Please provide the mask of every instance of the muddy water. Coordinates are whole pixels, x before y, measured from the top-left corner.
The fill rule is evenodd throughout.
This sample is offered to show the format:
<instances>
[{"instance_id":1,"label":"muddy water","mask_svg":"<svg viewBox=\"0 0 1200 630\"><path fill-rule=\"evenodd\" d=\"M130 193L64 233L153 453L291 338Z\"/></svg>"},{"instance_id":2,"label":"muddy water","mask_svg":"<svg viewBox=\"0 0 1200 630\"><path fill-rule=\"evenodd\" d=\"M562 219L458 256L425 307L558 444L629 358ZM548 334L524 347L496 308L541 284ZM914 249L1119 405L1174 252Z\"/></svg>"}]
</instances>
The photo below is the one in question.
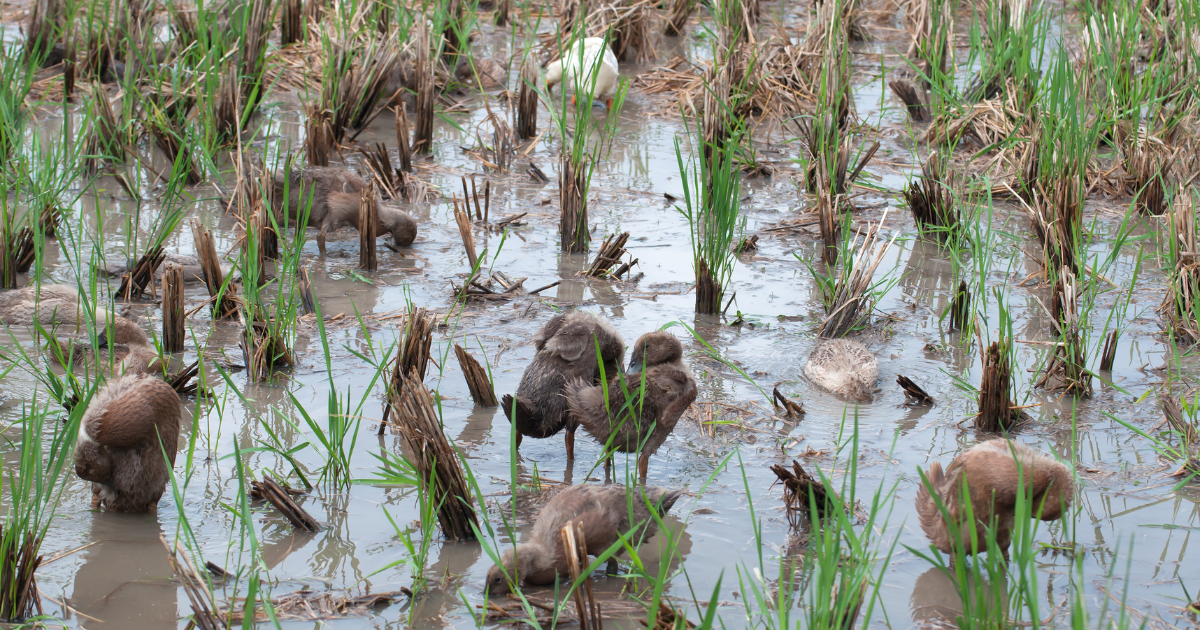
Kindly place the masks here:
<instances>
[{"instance_id":1,"label":"muddy water","mask_svg":"<svg viewBox=\"0 0 1200 630\"><path fill-rule=\"evenodd\" d=\"M959 604L947 579L907 548L926 549L913 509L918 467L948 460L980 439L964 420L976 411L974 397L954 382L979 383L979 354L938 323L957 278L949 255L915 236L911 220L894 197L862 197L863 217L877 219L888 209L886 227L901 234L878 272L897 281L878 304L879 320L863 340L880 357L880 391L872 403L855 406L813 388L800 374L822 314L819 290L802 260L816 260L815 231L769 230L806 208L794 182L794 145L779 145L776 177L746 183L747 232L761 234L758 253L740 258L730 288L737 297L725 318L694 316L688 224L662 195L683 196L673 144L683 125L654 115L654 99L634 93L621 112L619 137L596 171L588 202L594 245L613 232L630 231L638 282L584 281L575 276L588 260L557 252L557 141L547 136L528 157L553 179L541 186L524 174L528 160L518 158L512 174L491 174L462 150L485 115L479 99L438 129L434 161L420 163L420 176L448 195L460 191L460 174L492 182L492 218L527 213L505 238L476 227L477 249L488 249L494 267L534 288L562 280L541 295L452 310L449 285L469 270L447 201L409 206L422 230L408 257L381 249L378 273L357 272L357 235L345 230L334 236L324 257L310 241L303 253L330 328L331 376L311 319L300 323L297 367L268 383L249 383L244 370L233 370L231 380L251 404L243 405L210 365L241 364L235 327L198 316L190 322L210 362L208 377L217 401L187 404L183 444L196 433L193 468L177 465L185 513L207 560L232 570L251 561L236 539L238 523L227 508L239 500L234 452L262 445L268 425L288 448L316 442L290 401L287 391L322 425L329 382L366 405L352 460L354 478L371 479L381 451L400 452L396 436L376 437L382 387L367 388L374 370L356 355L391 346L407 302L433 309L449 323L435 333L434 360L426 383L440 395L446 432L462 449L489 502L488 520L501 531L500 510L509 510L510 426L497 409L474 408L451 349L458 342L489 361L498 394L513 392L531 358L533 333L561 308L581 308L607 317L630 342L645 331L674 324L700 385L699 401L650 464L650 485L688 488L693 494L668 519L682 559L667 592L696 619L691 592L706 598L722 578L720 615L728 627L750 626L736 576L752 579L759 560L752 519L761 519L767 581L778 579L779 558L804 551L791 535L770 465L798 458L844 484L847 434L858 430L857 496L867 505L878 488L890 496L891 517L869 537L881 554L895 547L880 581L872 626L906 627L952 620ZM1196 489L1174 489L1168 464L1115 417L1149 430L1162 419L1153 398L1137 401L1162 381L1168 356L1154 312L1166 284L1156 257L1158 224L1144 218L1108 273L1115 289L1101 296L1090 320L1099 331L1133 276L1141 247L1145 255L1109 386L1097 382L1094 397L1079 401L1032 389L1033 371L1045 358L1045 345L1018 344L1018 394L1033 419L1016 437L1075 464L1080 489L1073 527L1043 524L1036 539L1050 547L1074 542L1084 579L1073 586L1072 558L1048 551L1037 558L1041 611L1054 626L1069 624L1068 589L1079 588L1093 614L1127 589L1131 614L1161 627L1178 623L1184 582L1193 594L1200 588L1200 569L1184 555L1199 524ZM47 613L62 617L71 628L182 628L189 603L172 576L159 535L173 538L181 520L170 492L155 515L131 516L90 511L87 485L72 477L43 549L49 558L75 550L38 571ZM301 502L326 527L316 534L297 534L277 512L255 505L253 527L262 547L260 562L276 596L301 590L393 591L411 584L405 553L391 521L404 527L419 516L414 489L357 484L343 491L318 489ZM428 559L429 592L375 611L375 616L328 622L334 627L471 627L490 559L480 545L437 540ZM1004 291L1018 341L1050 340L1045 288L1021 282L1037 268L1025 252L1037 249L1018 208L997 204L993 220L998 235L987 283ZM127 258L126 216L137 206L111 178L103 178L75 207L88 231L105 231L104 257L115 263ZM577 444L577 462L568 465L561 438L525 441L516 469L557 482L583 483L599 458L599 447L584 437ZM882 118L885 164L868 168L881 185L897 191L903 183L908 142L903 123L892 111ZM221 252L237 246L233 219L222 215L210 187L201 186L191 214L212 229ZM299 148L302 130L296 96L280 95L265 112L277 123L272 143ZM4 423L15 422L37 383L16 370L5 379ZM1120 213L1098 205L1092 253L1104 258L1112 249ZM763 393L774 385L803 401L807 414L799 421L775 418ZM902 373L924 387L938 402L933 408L907 408L895 378ZM866 75L856 95L860 115L878 121L881 84ZM275 454L245 452L247 468L286 476L290 468ZM60 249L48 253L48 279L73 283L74 272ZM532 509L520 510L516 531L497 533L503 546L528 535ZM683 325L752 377L754 383L709 356ZM390 120L377 122L360 140L395 142ZM158 308L147 304L130 307L148 327L160 327ZM192 254L190 230L181 229L167 247ZM980 318L994 335L999 308L991 298ZM622 578L596 576L596 588L616 596ZM144 237L158 209L145 205L138 228ZM311 446L297 456L310 471L321 463ZM189 304L205 300L202 287L190 285ZM1182 377L1196 377L1195 361L1183 360ZM320 627L319 623L292 621L285 627ZM47 113L46 128L62 124Z\"/></svg>"}]
</instances>

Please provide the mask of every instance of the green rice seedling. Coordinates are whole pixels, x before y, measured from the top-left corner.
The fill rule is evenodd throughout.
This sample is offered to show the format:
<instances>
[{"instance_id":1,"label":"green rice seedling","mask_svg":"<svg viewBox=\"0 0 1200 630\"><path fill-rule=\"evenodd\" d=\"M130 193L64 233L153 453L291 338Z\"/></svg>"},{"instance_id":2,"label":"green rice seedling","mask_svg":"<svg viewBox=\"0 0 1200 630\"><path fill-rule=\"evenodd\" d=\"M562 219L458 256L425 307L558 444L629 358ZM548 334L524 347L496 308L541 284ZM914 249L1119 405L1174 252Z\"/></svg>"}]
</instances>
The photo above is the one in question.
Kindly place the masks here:
<instances>
[{"instance_id":1,"label":"green rice seedling","mask_svg":"<svg viewBox=\"0 0 1200 630\"><path fill-rule=\"evenodd\" d=\"M238 41L236 62L229 67L230 71L222 76L216 113L218 129L231 138L245 128L269 87L266 83L268 38L271 30L273 13L271 0L253 0L246 4L234 7L229 22L232 34Z\"/></svg>"},{"instance_id":2,"label":"green rice seedling","mask_svg":"<svg viewBox=\"0 0 1200 630\"><path fill-rule=\"evenodd\" d=\"M998 97L1005 90L1013 90L1018 103L1029 105L1038 86L1043 59L1043 50L1049 34L1049 22L1040 3L1008 2L1004 0L990 0L984 7L983 15L976 14L970 28L971 49L966 64L968 68L978 67L978 72L965 90L963 100L967 103Z\"/></svg>"},{"instance_id":3,"label":"green rice seedling","mask_svg":"<svg viewBox=\"0 0 1200 630\"><path fill-rule=\"evenodd\" d=\"M332 33L326 28L321 35L322 50L325 57L318 97L309 99L318 104L310 107L310 116L319 115L314 124L328 124L329 142L338 143L354 136L347 136L350 130L361 129L382 110L381 99L386 96L383 92L389 78L400 62L401 43L393 38L381 39L371 30L352 32L340 29Z\"/></svg>"},{"instance_id":4,"label":"green rice seedling","mask_svg":"<svg viewBox=\"0 0 1200 630\"><path fill-rule=\"evenodd\" d=\"M428 578L426 574L430 550L436 534L437 517L440 507L429 494L419 490L416 492L419 509L419 519L416 528L409 526L402 529L385 508L384 512L405 549L407 553L406 557L392 562L380 569L377 573L402 565L407 565L413 580L412 590L414 594L422 593L426 588ZM430 478L426 483L432 484L434 479Z\"/></svg>"},{"instance_id":5,"label":"green rice seedling","mask_svg":"<svg viewBox=\"0 0 1200 630\"><path fill-rule=\"evenodd\" d=\"M1142 428L1110 414L1106 415L1147 440L1158 454L1180 466L1170 476L1180 479L1179 488L1200 476L1200 423L1196 422L1200 414L1200 395L1191 393L1177 400L1176 395L1169 386L1159 393L1159 404L1165 417L1164 428L1161 434L1154 435Z\"/></svg>"},{"instance_id":6,"label":"green rice seedling","mask_svg":"<svg viewBox=\"0 0 1200 630\"><path fill-rule=\"evenodd\" d=\"M818 330L818 337L825 339L840 338L868 324L875 305L881 297L887 293L898 280L889 270L880 280L875 280L875 273L899 235L895 233L889 241L881 241L880 234L885 216L878 225L867 230L860 245L857 234L852 241L843 239L842 248L846 253L843 264L825 274L795 253L796 258L806 265L821 291L826 315ZM850 252L857 252L857 256L850 256Z\"/></svg>"},{"instance_id":7,"label":"green rice seedling","mask_svg":"<svg viewBox=\"0 0 1200 630\"><path fill-rule=\"evenodd\" d=\"M1079 308L1080 282L1068 268L1062 267L1056 275L1050 315L1056 329L1058 340L1051 353L1050 359L1035 382L1035 386L1053 390L1060 390L1081 397L1091 396L1091 374L1086 365L1087 329L1081 323Z\"/></svg>"},{"instance_id":8,"label":"green rice seedling","mask_svg":"<svg viewBox=\"0 0 1200 630\"><path fill-rule=\"evenodd\" d=\"M935 237L939 242L955 248L962 241L965 224L969 223L970 215L963 216L963 206L974 206L971 192L966 190L965 176L951 167L952 150L944 153L932 152L922 164L921 173L912 179L904 190L903 195L918 228L923 234Z\"/></svg>"},{"instance_id":9,"label":"green rice seedling","mask_svg":"<svg viewBox=\"0 0 1200 630\"><path fill-rule=\"evenodd\" d=\"M734 159L736 139L726 139L720 146L709 146L706 140L698 136L696 140L704 148L709 158L699 160L699 167L692 156L685 160L679 139L675 141L676 157L684 189L684 207L678 210L689 222L696 287L695 312L705 314L720 314L726 290L731 282L736 257L733 246L744 230L746 218L740 213L740 174Z\"/></svg>"},{"instance_id":10,"label":"green rice seedling","mask_svg":"<svg viewBox=\"0 0 1200 630\"><path fill-rule=\"evenodd\" d=\"M997 433L1010 430L1020 419L1021 414L1012 402L1016 364L1013 347L1012 321L1002 293L998 287L992 289L999 314L998 339L990 343L985 352L982 332L977 330L975 334L980 341L980 354L983 366L981 381L978 391L978 413L974 419L975 427L982 431Z\"/></svg>"},{"instance_id":11,"label":"green rice seedling","mask_svg":"<svg viewBox=\"0 0 1200 630\"><path fill-rule=\"evenodd\" d=\"M39 65L18 49L17 45L8 43L4 29L0 29L0 80L8 87L0 93L0 165L6 164L22 141L22 133L28 118L26 99L30 92Z\"/></svg>"},{"instance_id":12,"label":"green rice seedling","mask_svg":"<svg viewBox=\"0 0 1200 630\"><path fill-rule=\"evenodd\" d=\"M3 570L0 575L0 618L8 622L19 622L41 614L40 594L36 584L36 572L42 560L40 549L49 529L66 485L65 477L72 466L74 440L79 431L80 421L96 385L87 390L83 404L74 406L63 422L54 417L62 413L52 414L48 405L39 410L35 407L22 409L19 451L16 461L9 464L6 493L9 499L0 534L0 560Z\"/></svg>"},{"instance_id":13,"label":"green rice seedling","mask_svg":"<svg viewBox=\"0 0 1200 630\"><path fill-rule=\"evenodd\" d=\"M1074 69L1065 53L1060 51L1052 64L1045 88L1045 95L1040 102L1041 114L1038 119L1036 138L1025 151L1020 169L1025 173L1024 193L1028 200L1025 207L1035 233L1043 247L1043 261L1046 271L1066 266L1074 273L1081 274L1083 270L1078 254L1082 246L1082 219L1087 172L1097 142L1098 127L1089 123L1084 109L1088 96L1086 85L1075 77Z\"/></svg>"},{"instance_id":14,"label":"green rice seedling","mask_svg":"<svg viewBox=\"0 0 1200 630\"><path fill-rule=\"evenodd\" d=\"M45 59L50 55L51 51L59 42L70 18L71 14L67 13L67 3L62 0L36 0L28 14L25 31L24 54L31 59L40 67Z\"/></svg>"},{"instance_id":15,"label":"green rice seedling","mask_svg":"<svg viewBox=\"0 0 1200 630\"><path fill-rule=\"evenodd\" d=\"M571 81L564 83L557 99L542 97L549 106L558 136L561 142L559 164L560 212L560 251L567 253L585 253L589 251L590 229L588 225L587 195L596 166L602 159L616 134L616 124L628 90L628 80L621 79L609 108L602 128L595 129L589 104L593 103L604 55L596 55L593 66L571 74ZM573 54L578 59L585 59L585 40L580 37L569 43L563 41L561 31L557 40L559 60ZM586 28L581 20L571 32L582 32Z\"/></svg>"}]
</instances>

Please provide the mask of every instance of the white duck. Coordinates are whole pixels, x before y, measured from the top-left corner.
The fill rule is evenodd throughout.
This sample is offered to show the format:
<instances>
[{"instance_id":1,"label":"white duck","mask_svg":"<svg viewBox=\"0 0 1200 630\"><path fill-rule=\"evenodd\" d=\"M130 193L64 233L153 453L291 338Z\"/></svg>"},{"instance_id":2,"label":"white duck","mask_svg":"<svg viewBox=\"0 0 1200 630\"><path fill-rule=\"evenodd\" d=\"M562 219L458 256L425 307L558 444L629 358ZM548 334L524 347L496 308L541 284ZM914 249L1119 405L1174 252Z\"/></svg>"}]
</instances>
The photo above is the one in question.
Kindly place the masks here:
<instances>
[{"instance_id":1,"label":"white duck","mask_svg":"<svg viewBox=\"0 0 1200 630\"><path fill-rule=\"evenodd\" d=\"M575 84L577 75L582 79L593 76L592 95L595 102L602 102L611 109L619 80L619 68L617 58L607 44L604 38L585 38L582 43L582 57L580 53L580 44L576 41L567 48L562 59L551 62L546 69L546 83L548 91L565 80L570 85ZM581 92L589 87L585 81L579 81L576 87ZM572 103L576 103L576 97L572 96Z\"/></svg>"}]
</instances>

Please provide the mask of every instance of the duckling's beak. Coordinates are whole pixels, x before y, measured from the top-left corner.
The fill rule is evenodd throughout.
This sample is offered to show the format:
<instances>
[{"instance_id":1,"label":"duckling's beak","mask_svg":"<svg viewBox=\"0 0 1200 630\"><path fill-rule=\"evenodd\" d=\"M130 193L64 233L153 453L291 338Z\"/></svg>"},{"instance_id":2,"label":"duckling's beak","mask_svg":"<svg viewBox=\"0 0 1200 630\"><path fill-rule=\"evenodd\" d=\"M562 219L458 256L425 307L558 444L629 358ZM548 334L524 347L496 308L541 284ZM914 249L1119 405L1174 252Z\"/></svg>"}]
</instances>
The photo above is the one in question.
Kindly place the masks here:
<instances>
[{"instance_id":1,"label":"duckling's beak","mask_svg":"<svg viewBox=\"0 0 1200 630\"><path fill-rule=\"evenodd\" d=\"M99 334L97 340L99 350L100 349L106 349L109 347L109 343L107 335L107 330L102 330Z\"/></svg>"},{"instance_id":2,"label":"duckling's beak","mask_svg":"<svg viewBox=\"0 0 1200 630\"><path fill-rule=\"evenodd\" d=\"M606 103L599 100L593 100L593 104L592 105L593 109L599 108L603 108L607 109L607 107Z\"/></svg>"},{"instance_id":3,"label":"duckling's beak","mask_svg":"<svg viewBox=\"0 0 1200 630\"><path fill-rule=\"evenodd\" d=\"M644 358L639 356L630 359L627 371L627 375L632 376L640 376L645 367Z\"/></svg>"}]
</instances>

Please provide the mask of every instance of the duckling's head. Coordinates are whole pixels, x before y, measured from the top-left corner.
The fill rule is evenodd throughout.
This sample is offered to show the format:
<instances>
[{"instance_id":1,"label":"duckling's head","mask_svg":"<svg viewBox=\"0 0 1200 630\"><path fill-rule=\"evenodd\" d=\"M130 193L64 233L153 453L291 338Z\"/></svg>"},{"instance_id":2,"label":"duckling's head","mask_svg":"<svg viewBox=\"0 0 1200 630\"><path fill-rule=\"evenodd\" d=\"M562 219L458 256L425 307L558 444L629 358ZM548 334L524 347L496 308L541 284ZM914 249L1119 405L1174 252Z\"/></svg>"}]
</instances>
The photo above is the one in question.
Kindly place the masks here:
<instances>
[{"instance_id":1,"label":"duckling's head","mask_svg":"<svg viewBox=\"0 0 1200 630\"><path fill-rule=\"evenodd\" d=\"M415 240L417 233L417 225L414 219L408 214L398 209L386 206L379 206L379 222L386 231L391 234L399 246L410 246Z\"/></svg>"},{"instance_id":2,"label":"duckling's head","mask_svg":"<svg viewBox=\"0 0 1200 630\"><path fill-rule=\"evenodd\" d=\"M112 463L106 448L94 440L87 434L86 425L81 425L75 455L75 469L77 474L81 479L98 483L106 483L112 478Z\"/></svg>"},{"instance_id":3,"label":"duckling's head","mask_svg":"<svg viewBox=\"0 0 1200 630\"><path fill-rule=\"evenodd\" d=\"M97 319L96 325L98 336L99 348L107 348L111 344L126 344L149 345L149 339L143 330L134 322L122 316L113 316L110 320L102 314Z\"/></svg>"},{"instance_id":4,"label":"duckling's head","mask_svg":"<svg viewBox=\"0 0 1200 630\"><path fill-rule=\"evenodd\" d=\"M521 571L518 567L518 557L515 549L510 549L502 555L500 564L494 565L488 570L484 590L489 597L499 597L512 591L512 584L520 581L520 576L528 574L528 568L532 562L532 556L528 553L521 554L520 558L521 564L526 565L526 571Z\"/></svg>"},{"instance_id":5,"label":"duckling's head","mask_svg":"<svg viewBox=\"0 0 1200 630\"><path fill-rule=\"evenodd\" d=\"M682 358L682 345L673 334L661 330L644 334L635 342L630 359L628 370L629 375L639 374L645 369L659 364L679 362Z\"/></svg>"}]
</instances>

